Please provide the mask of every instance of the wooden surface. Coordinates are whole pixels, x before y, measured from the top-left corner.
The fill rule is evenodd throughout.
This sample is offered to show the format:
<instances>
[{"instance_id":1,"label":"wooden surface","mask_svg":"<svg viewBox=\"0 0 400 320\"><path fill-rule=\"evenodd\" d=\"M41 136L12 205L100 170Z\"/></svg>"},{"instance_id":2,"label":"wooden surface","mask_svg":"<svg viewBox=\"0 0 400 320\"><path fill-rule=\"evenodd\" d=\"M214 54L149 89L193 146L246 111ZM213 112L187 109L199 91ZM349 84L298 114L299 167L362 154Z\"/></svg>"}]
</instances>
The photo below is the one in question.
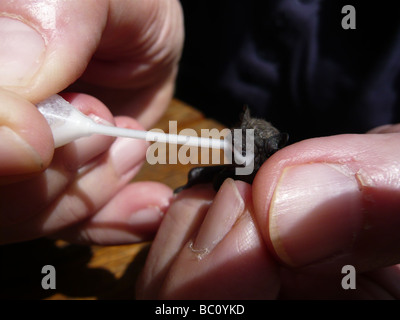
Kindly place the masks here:
<instances>
[{"instance_id":1,"label":"wooden surface","mask_svg":"<svg viewBox=\"0 0 400 320\"><path fill-rule=\"evenodd\" d=\"M30 242L0 246L0 299L135 299L135 287L137 278L144 263L150 243L146 243L118 246L85 246L69 244L61 240L38 239ZM168 132L169 120L177 121L178 134L182 128L194 128L200 136L200 129L223 128L220 124L210 119L205 119L201 112L177 100L173 100L164 116L154 127ZM193 165L172 164L164 165L159 164L153 165L145 163L141 171L134 180L142 180L158 181L174 188L186 183L187 173ZM56 289L44 290L40 284L45 275L41 273L43 265L53 265L56 270Z\"/></svg>"}]
</instances>

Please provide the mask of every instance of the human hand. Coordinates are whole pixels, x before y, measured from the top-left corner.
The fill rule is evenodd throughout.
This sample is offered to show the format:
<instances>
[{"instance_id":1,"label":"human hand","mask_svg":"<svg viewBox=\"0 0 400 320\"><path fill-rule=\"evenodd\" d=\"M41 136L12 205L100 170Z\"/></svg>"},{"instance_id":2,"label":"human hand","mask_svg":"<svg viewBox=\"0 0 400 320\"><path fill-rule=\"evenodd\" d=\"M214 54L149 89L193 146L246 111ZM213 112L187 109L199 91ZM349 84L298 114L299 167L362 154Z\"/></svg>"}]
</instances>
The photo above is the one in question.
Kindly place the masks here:
<instances>
[{"instance_id":1,"label":"human hand","mask_svg":"<svg viewBox=\"0 0 400 320\"><path fill-rule=\"evenodd\" d=\"M50 128L34 104L67 88L86 92L111 103L107 103L113 114L124 114L135 118L113 117L104 104L92 96L80 93L63 96L83 112L117 125L137 129L148 128L161 116L171 98L183 40L182 13L178 1L43 1L39 2L5 1L0 2L0 237L0 243L20 241L55 233L71 241L106 243L121 243L139 241L154 233L172 193L166 186L157 183L143 182L127 185L143 163L147 145L143 141L95 136L81 139L55 151Z\"/></svg>"},{"instance_id":2,"label":"human hand","mask_svg":"<svg viewBox=\"0 0 400 320\"><path fill-rule=\"evenodd\" d=\"M137 290L139 298L194 299L344 299L348 298L365 299L400 298L400 213L400 125L378 128L365 135L342 135L306 140L289 146L277 152L261 167L252 186L239 181L226 180L214 198L214 193L204 185L182 192L172 204L161 225L146 262ZM344 290L341 284L344 277L342 267L346 265L354 266L356 273L356 290Z\"/></svg>"}]
</instances>

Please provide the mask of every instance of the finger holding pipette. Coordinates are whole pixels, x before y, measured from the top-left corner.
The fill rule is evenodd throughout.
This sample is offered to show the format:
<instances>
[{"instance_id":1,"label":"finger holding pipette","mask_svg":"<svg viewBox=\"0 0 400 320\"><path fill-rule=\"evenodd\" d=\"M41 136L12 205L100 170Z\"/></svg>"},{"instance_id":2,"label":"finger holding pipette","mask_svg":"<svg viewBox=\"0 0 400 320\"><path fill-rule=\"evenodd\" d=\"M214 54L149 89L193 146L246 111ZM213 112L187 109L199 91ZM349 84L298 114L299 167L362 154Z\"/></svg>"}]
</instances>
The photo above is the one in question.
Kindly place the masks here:
<instances>
[{"instance_id":1,"label":"finger holding pipette","mask_svg":"<svg viewBox=\"0 0 400 320\"><path fill-rule=\"evenodd\" d=\"M54 151L52 134L50 128L45 120L33 104L13 93L5 90L0 89L0 185L27 178L31 174L43 171L50 163Z\"/></svg>"},{"instance_id":2,"label":"finger holding pipette","mask_svg":"<svg viewBox=\"0 0 400 320\"><path fill-rule=\"evenodd\" d=\"M172 191L167 187L158 183L154 183L151 188L151 197L141 197L139 203L137 197L140 185L135 189L128 189L122 192L127 184L136 175L144 161L148 144L144 140L125 138L113 138L101 136L94 136L80 139L62 148L57 149L52 163L48 169L39 175L27 181L0 187L0 202L2 215L0 215L0 243L22 241L63 231L66 238L70 227L75 235L79 229L85 234L83 223L93 218L102 211L102 226L97 225L100 234L107 224L122 226L121 232L113 235L114 239L121 241L132 238L128 230L134 228L134 219L128 219L130 215L147 208L161 208L170 198ZM134 119L126 117L116 117L116 126L134 129L143 129ZM106 139L103 143L103 151L92 146L94 139ZM153 221L154 215L144 215L141 223L146 224L147 219ZM97 235L96 241L112 241L103 233L104 239ZM77 238L71 237L71 241L81 241ZM118 201L118 211L114 204ZM24 202L20 199L23 194Z\"/></svg>"}]
</instances>

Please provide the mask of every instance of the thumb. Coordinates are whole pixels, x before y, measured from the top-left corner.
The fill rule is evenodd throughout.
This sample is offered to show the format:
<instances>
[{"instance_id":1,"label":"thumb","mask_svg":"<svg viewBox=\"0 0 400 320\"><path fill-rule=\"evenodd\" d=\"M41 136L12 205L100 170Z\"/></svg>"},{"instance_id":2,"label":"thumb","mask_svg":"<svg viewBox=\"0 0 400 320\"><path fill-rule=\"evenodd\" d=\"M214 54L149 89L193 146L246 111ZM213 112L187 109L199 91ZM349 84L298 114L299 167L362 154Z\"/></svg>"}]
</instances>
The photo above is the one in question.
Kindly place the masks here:
<instances>
[{"instance_id":1,"label":"thumb","mask_svg":"<svg viewBox=\"0 0 400 320\"><path fill-rule=\"evenodd\" d=\"M36 107L26 100L11 92L0 89L0 185L18 180L28 174L41 171L50 164L53 153L53 138L49 127L47 123Z\"/></svg>"},{"instance_id":2,"label":"thumb","mask_svg":"<svg viewBox=\"0 0 400 320\"><path fill-rule=\"evenodd\" d=\"M398 263L400 259L400 133L387 134L341 135L307 140L290 146L280 151L262 166L253 184L253 193L256 215L265 239L281 261L289 265L299 267L310 265L319 265L324 267L351 264L360 272Z\"/></svg>"},{"instance_id":3,"label":"thumb","mask_svg":"<svg viewBox=\"0 0 400 320\"><path fill-rule=\"evenodd\" d=\"M0 183L8 183L22 178L29 174L43 170L49 165L53 154L53 140L49 126L33 104L63 90L83 73L100 40L107 17L107 6L105 1L55 1L29 2L19 0L0 2L0 164Z\"/></svg>"},{"instance_id":4,"label":"thumb","mask_svg":"<svg viewBox=\"0 0 400 320\"><path fill-rule=\"evenodd\" d=\"M97 46L107 20L107 1L56 1L28 2L21 0L15 1L0 1L0 86L4 88L15 92L30 101L35 103L63 90L80 76L85 69Z\"/></svg>"}]
</instances>

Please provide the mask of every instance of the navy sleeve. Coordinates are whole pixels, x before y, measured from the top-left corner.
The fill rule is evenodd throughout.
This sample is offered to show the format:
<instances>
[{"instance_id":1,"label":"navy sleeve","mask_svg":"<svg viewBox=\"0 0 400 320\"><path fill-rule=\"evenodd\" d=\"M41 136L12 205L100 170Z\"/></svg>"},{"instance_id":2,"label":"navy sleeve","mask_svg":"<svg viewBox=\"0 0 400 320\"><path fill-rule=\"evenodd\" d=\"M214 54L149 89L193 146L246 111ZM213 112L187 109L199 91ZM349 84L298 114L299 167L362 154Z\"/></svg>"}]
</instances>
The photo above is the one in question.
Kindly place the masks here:
<instances>
[{"instance_id":1,"label":"navy sleeve","mask_svg":"<svg viewBox=\"0 0 400 320\"><path fill-rule=\"evenodd\" d=\"M306 138L342 133L362 133L378 125L400 122L400 11L395 1L367 2L363 1L315 0L237 0L191 0L181 2L184 10L186 34L185 46L178 76L176 96L203 110L207 116L213 117L229 126L236 122L244 105L248 105L253 115L264 118L281 130L289 133L292 142ZM356 10L356 29L343 30L341 22L344 15L341 10L345 4L353 4Z\"/></svg>"}]
</instances>

